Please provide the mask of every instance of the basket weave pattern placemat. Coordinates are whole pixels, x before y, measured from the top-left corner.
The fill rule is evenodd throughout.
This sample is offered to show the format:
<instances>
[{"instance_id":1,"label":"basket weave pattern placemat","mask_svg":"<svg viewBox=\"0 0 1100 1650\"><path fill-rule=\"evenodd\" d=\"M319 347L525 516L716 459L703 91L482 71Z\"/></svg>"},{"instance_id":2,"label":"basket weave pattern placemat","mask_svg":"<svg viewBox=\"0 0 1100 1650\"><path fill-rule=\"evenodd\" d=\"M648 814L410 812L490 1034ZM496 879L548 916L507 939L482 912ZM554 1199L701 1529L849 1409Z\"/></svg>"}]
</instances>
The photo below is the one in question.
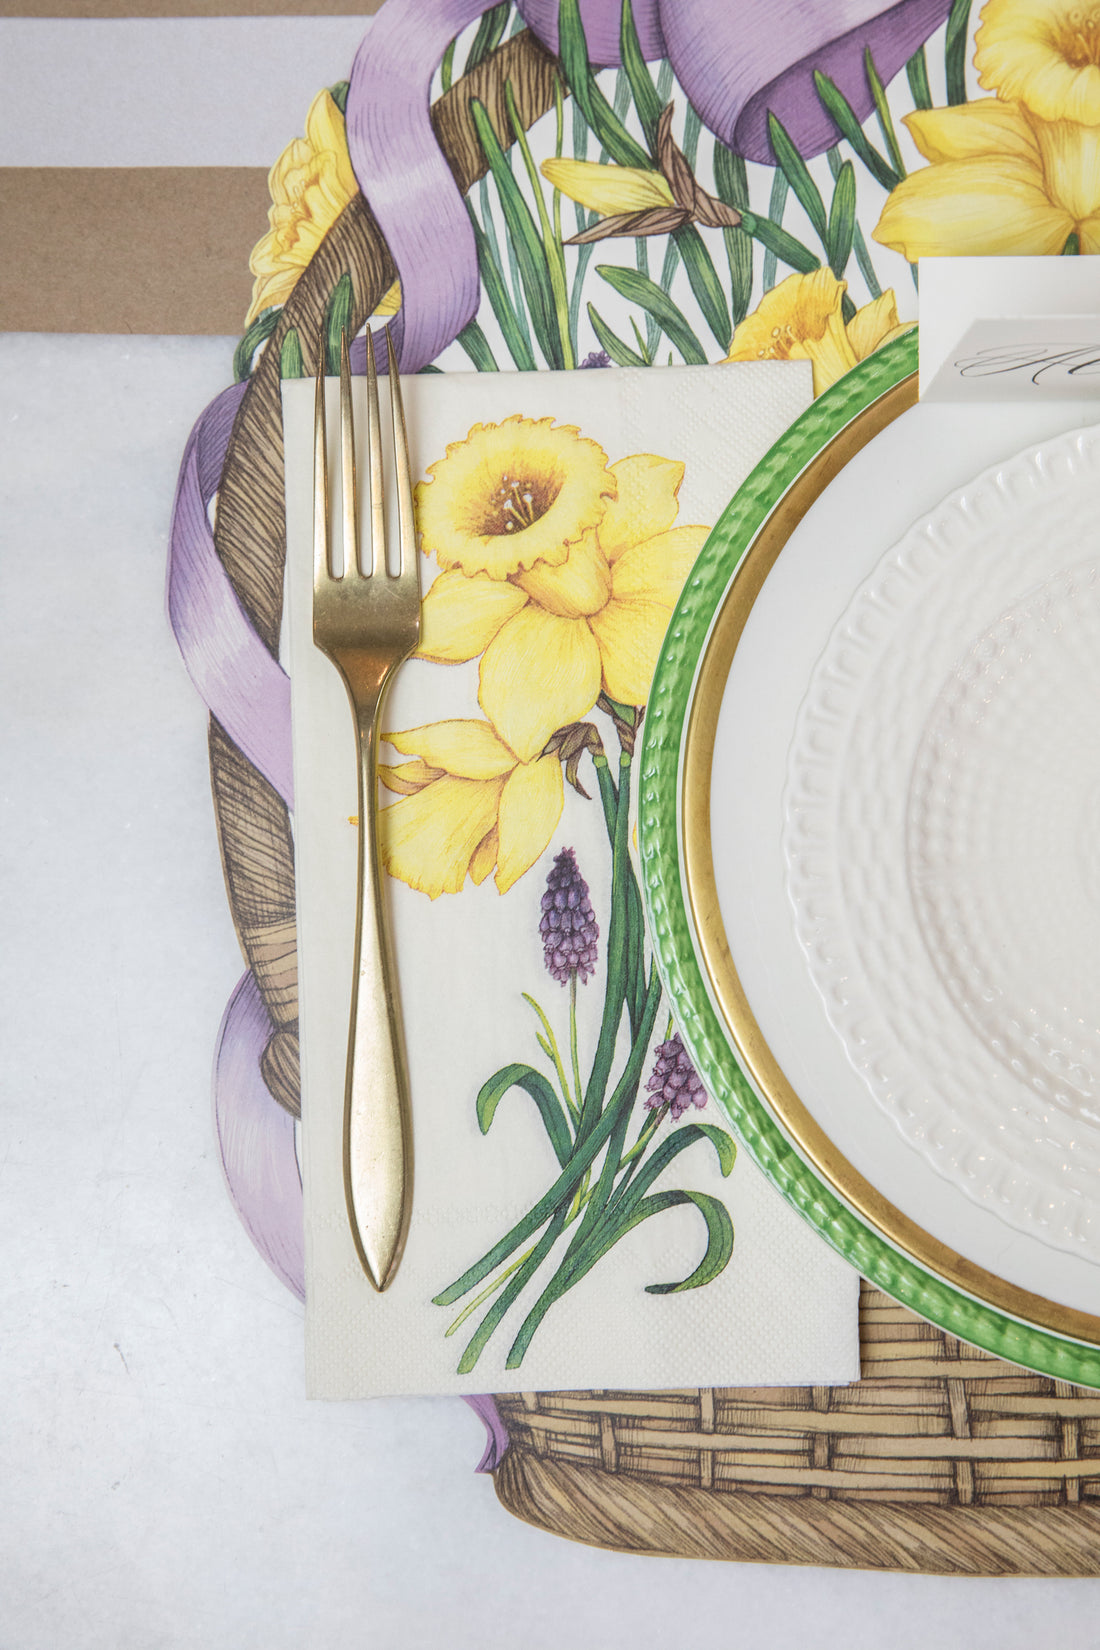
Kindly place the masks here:
<instances>
[{"instance_id":1,"label":"basket weave pattern placemat","mask_svg":"<svg viewBox=\"0 0 1100 1650\"><path fill-rule=\"evenodd\" d=\"M657 1393L550 1393L497 1399L511 1442L494 1474L499 1500L516 1516L566 1538L641 1553L965 1574L1100 1575L1100 1394L1039 1377L962 1345L865 1285L860 1303L864 1379L846 1388L710 1389ZM360 195L345 209L291 295L242 399L221 479L214 541L243 607L274 653L281 621L285 537L279 361L286 331L297 329L309 372L328 297L345 271L353 280L352 331L363 325L394 278L393 266L368 204ZM262 1067L272 1096L292 1114L300 1113L293 843L287 807L213 719L209 746L214 807L229 901L241 945L273 1024ZM525 126L553 105L554 61L528 34L519 34L452 89L433 109L434 125L462 189L484 169L468 113L471 95L485 101L503 144L511 143L500 90L509 78Z\"/></svg>"},{"instance_id":2,"label":"basket weave pattern placemat","mask_svg":"<svg viewBox=\"0 0 1100 1650\"><path fill-rule=\"evenodd\" d=\"M1098 1574L1100 1566L1100 1394L1034 1374L957 1341L863 1283L860 1302L863 1378L849 1387L705 1389L654 1393L603 1392L530 1394L497 1398L513 1442L495 1476L499 1499L517 1516L563 1536L636 1552L974 1574Z\"/></svg>"}]
</instances>

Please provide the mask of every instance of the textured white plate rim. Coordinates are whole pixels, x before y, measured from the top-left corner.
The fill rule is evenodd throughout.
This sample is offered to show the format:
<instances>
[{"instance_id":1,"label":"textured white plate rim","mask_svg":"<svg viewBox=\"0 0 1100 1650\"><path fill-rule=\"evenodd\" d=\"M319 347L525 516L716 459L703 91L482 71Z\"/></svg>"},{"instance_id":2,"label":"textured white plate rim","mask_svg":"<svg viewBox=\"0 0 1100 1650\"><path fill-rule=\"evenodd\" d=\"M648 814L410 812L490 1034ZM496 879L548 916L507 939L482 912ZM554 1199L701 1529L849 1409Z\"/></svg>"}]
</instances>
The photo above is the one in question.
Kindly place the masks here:
<instances>
[{"instance_id":1,"label":"textured white plate rim","mask_svg":"<svg viewBox=\"0 0 1100 1650\"><path fill-rule=\"evenodd\" d=\"M914 748L940 684L936 658L949 659L960 641L986 628L1015 600L1058 573L1097 502L1100 432L1093 425L1023 449L953 491L888 549L852 597L814 667L791 739L783 804L783 847L798 938L828 1018L868 1088L908 1144L947 1180L1016 1228L1056 1248L1100 1260L1100 1210L1089 1194L1100 1173L1100 1133L1051 1107L1040 1120L1038 1103L985 1048L945 994L914 938L904 867L887 863L898 836L881 828L881 815L904 815ZM871 830L860 906L846 900L838 815L857 812L878 822ZM896 998L925 993L924 1024L937 1027L941 1045L907 1054L879 997ZM861 960L876 923L891 927L888 950L906 955L906 984L871 982ZM868 743L882 765L846 768L856 719L874 727ZM884 682L900 673L901 694L883 697ZM889 904L871 894L886 887L893 891ZM963 1071L980 1073L981 1082L962 1080ZM1065 1183L1066 1160L1072 1160L1072 1185Z\"/></svg>"}]
</instances>

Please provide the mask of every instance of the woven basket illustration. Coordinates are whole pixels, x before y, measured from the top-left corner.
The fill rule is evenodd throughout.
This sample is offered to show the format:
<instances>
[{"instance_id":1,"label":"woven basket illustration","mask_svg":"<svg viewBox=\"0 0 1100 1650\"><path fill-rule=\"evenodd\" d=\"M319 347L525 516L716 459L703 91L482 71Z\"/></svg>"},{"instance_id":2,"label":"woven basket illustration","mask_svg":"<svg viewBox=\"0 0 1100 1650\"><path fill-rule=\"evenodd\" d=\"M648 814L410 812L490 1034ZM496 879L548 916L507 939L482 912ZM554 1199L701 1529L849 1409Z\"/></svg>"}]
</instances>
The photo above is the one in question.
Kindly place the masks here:
<instances>
[{"instance_id":1,"label":"woven basket illustration","mask_svg":"<svg viewBox=\"0 0 1100 1650\"><path fill-rule=\"evenodd\" d=\"M859 1301L863 1379L849 1387L708 1389L659 1393L546 1393L496 1399L513 1443L495 1477L499 1498L516 1516L560 1535L626 1551L956 1574L1096 1574L1100 1559L1100 1394L1032 1374L953 1339L864 1283Z\"/></svg>"},{"instance_id":2,"label":"woven basket illustration","mask_svg":"<svg viewBox=\"0 0 1100 1650\"><path fill-rule=\"evenodd\" d=\"M967 1574L1100 1575L1100 1394L1037 1377L953 1340L865 1285L860 1305L864 1379L845 1388L711 1389L654 1393L550 1393L497 1399L512 1441L494 1477L499 1500L516 1516L563 1537L639 1553ZM358 196L343 212L290 297L245 393L231 439L218 497L215 545L244 607L265 643L276 653L281 622L285 537L279 372L282 337L297 328L308 372L328 297L345 271L352 275L354 331L374 310L396 274L367 202ZM263 1057L264 1076L273 1097L293 1115L300 1113L293 846L287 807L212 719L209 737L212 789L229 901L241 946L275 1027ZM510 40L454 86L433 108L434 128L462 190L486 170L467 109L473 96L483 101L504 146L511 140L503 92L509 80L525 126L554 106L556 61L525 32Z\"/></svg>"}]
</instances>

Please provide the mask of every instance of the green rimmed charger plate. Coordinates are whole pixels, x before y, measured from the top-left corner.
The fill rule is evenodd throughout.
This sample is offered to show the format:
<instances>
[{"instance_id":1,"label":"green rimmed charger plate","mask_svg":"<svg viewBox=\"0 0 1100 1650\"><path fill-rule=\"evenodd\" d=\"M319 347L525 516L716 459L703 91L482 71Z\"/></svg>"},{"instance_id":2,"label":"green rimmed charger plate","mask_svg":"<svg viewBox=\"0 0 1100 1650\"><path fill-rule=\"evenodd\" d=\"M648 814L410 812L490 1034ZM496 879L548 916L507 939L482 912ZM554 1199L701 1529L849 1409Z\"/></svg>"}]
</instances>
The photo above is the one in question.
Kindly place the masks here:
<instances>
[{"instance_id":1,"label":"green rimmed charger plate","mask_svg":"<svg viewBox=\"0 0 1100 1650\"><path fill-rule=\"evenodd\" d=\"M673 616L656 670L644 727L639 798L639 843L645 900L656 956L682 1035L707 1087L729 1117L754 1159L781 1193L863 1277L949 1333L1010 1361L1061 1380L1100 1387L1100 1319L1011 1284L946 1245L899 1210L846 1160L790 1085L757 1024L734 967L719 911L709 840L710 767L721 696L737 644L764 581L801 518L850 459L917 399L915 331L867 359L812 405L772 449L735 496L706 543Z\"/></svg>"}]
</instances>

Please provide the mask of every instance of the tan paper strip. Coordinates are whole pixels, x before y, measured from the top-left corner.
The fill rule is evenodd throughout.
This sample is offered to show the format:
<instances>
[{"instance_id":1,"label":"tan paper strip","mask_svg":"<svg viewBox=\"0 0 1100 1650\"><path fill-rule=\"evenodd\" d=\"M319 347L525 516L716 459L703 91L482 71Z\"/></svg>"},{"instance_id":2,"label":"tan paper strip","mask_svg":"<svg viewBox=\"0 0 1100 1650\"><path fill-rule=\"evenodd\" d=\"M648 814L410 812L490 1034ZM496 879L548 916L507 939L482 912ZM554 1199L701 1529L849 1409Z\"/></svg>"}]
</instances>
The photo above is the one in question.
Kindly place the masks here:
<instances>
[{"instance_id":1,"label":"tan paper strip","mask_svg":"<svg viewBox=\"0 0 1100 1650\"><path fill-rule=\"evenodd\" d=\"M0 331L233 335L242 333L253 285L247 262L253 245L267 230L267 173L258 168L0 168Z\"/></svg>"}]
</instances>

